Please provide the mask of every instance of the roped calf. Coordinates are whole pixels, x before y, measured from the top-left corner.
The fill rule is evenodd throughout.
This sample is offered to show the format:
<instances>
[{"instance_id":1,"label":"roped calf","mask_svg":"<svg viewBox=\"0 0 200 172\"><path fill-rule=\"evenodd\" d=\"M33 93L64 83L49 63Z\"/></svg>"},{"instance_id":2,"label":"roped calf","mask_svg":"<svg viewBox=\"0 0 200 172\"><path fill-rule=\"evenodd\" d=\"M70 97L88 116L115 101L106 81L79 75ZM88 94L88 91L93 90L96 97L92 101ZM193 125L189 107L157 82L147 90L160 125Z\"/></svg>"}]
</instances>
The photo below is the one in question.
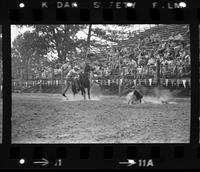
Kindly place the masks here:
<instances>
[{"instance_id":1,"label":"roped calf","mask_svg":"<svg viewBox=\"0 0 200 172\"><path fill-rule=\"evenodd\" d=\"M129 104L141 103L142 101L143 96L138 90L133 90L130 94L129 92L130 97L129 95L128 105Z\"/></svg>"}]
</instances>

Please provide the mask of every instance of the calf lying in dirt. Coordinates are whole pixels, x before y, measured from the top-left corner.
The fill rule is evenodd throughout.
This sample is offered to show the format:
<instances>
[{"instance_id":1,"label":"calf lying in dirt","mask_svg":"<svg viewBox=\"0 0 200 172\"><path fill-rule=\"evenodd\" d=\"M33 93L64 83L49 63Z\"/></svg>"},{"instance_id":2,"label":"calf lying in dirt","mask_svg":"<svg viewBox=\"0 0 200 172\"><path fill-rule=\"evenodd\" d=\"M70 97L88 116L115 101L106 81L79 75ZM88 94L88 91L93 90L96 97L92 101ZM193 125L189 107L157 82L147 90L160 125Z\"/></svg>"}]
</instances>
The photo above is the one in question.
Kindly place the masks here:
<instances>
[{"instance_id":1,"label":"calf lying in dirt","mask_svg":"<svg viewBox=\"0 0 200 172\"><path fill-rule=\"evenodd\" d=\"M133 91L129 93L127 97L128 97L128 104L132 104L141 103L142 101L143 96L142 95L139 91L135 90L133 90Z\"/></svg>"}]
</instances>

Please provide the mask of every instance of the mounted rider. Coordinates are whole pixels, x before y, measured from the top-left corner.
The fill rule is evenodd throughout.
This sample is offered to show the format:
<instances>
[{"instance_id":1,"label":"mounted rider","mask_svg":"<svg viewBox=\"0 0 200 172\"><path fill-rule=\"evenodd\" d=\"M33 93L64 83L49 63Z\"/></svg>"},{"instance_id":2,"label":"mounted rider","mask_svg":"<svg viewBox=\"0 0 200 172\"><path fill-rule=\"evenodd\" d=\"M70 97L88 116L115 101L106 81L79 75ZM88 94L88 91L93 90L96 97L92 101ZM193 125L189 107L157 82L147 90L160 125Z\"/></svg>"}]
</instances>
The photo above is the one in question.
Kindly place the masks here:
<instances>
[{"instance_id":1,"label":"mounted rider","mask_svg":"<svg viewBox=\"0 0 200 172\"><path fill-rule=\"evenodd\" d=\"M62 96L66 97L65 93L66 93L70 86L72 81L74 80L75 84L77 87L78 89L78 81L80 69L78 66L79 65L75 65L71 70L70 69L66 76L66 78L65 78L67 82L66 87L63 89Z\"/></svg>"}]
</instances>

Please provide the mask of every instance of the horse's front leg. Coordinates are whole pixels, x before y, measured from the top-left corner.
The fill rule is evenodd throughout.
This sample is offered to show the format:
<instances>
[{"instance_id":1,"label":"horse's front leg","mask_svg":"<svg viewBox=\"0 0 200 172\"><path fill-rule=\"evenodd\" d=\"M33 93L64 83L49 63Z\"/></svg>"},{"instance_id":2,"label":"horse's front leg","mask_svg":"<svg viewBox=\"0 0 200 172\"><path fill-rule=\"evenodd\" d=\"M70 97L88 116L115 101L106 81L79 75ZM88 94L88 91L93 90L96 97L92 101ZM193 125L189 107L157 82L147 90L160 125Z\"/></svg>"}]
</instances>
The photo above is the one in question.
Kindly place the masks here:
<instances>
[{"instance_id":1,"label":"horse's front leg","mask_svg":"<svg viewBox=\"0 0 200 172\"><path fill-rule=\"evenodd\" d=\"M86 99L86 93L84 88L82 89L81 90L82 95L84 98L84 102Z\"/></svg>"},{"instance_id":2,"label":"horse's front leg","mask_svg":"<svg viewBox=\"0 0 200 172\"><path fill-rule=\"evenodd\" d=\"M88 95L89 101L90 99L90 87L87 88Z\"/></svg>"}]
</instances>

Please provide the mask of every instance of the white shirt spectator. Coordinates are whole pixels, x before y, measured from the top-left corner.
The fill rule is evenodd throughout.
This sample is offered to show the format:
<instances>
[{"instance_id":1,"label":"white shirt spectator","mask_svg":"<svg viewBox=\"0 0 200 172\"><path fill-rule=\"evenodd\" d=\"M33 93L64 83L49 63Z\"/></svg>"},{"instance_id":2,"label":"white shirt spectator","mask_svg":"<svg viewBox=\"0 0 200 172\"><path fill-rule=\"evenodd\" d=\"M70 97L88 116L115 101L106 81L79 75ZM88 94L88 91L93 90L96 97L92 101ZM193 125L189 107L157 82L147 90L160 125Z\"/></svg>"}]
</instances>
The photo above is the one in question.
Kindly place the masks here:
<instances>
[{"instance_id":1,"label":"white shirt spectator","mask_svg":"<svg viewBox=\"0 0 200 172\"><path fill-rule=\"evenodd\" d=\"M154 65L156 63L155 59L152 58L148 60L148 65Z\"/></svg>"},{"instance_id":2,"label":"white shirt spectator","mask_svg":"<svg viewBox=\"0 0 200 172\"><path fill-rule=\"evenodd\" d=\"M165 60L162 61L161 64L164 65L169 62L165 59Z\"/></svg>"},{"instance_id":3,"label":"white shirt spectator","mask_svg":"<svg viewBox=\"0 0 200 172\"><path fill-rule=\"evenodd\" d=\"M168 60L167 63L169 65L173 64L173 60Z\"/></svg>"},{"instance_id":4,"label":"white shirt spectator","mask_svg":"<svg viewBox=\"0 0 200 172\"><path fill-rule=\"evenodd\" d=\"M130 65L130 67L136 68L137 66L137 64L135 60L131 60Z\"/></svg>"},{"instance_id":5,"label":"white shirt spectator","mask_svg":"<svg viewBox=\"0 0 200 172\"><path fill-rule=\"evenodd\" d=\"M170 36L169 39L170 40L174 40L174 36Z\"/></svg>"},{"instance_id":6,"label":"white shirt spectator","mask_svg":"<svg viewBox=\"0 0 200 172\"><path fill-rule=\"evenodd\" d=\"M176 40L183 40L183 37L180 33L173 38Z\"/></svg>"},{"instance_id":7,"label":"white shirt spectator","mask_svg":"<svg viewBox=\"0 0 200 172\"><path fill-rule=\"evenodd\" d=\"M180 53L180 57L185 57L186 53L185 51L180 51L179 55Z\"/></svg>"},{"instance_id":8,"label":"white shirt spectator","mask_svg":"<svg viewBox=\"0 0 200 172\"><path fill-rule=\"evenodd\" d=\"M191 62L190 55L186 55L185 58L188 62L190 65Z\"/></svg>"},{"instance_id":9,"label":"white shirt spectator","mask_svg":"<svg viewBox=\"0 0 200 172\"><path fill-rule=\"evenodd\" d=\"M139 66L137 69L137 72L138 74L142 74L142 67Z\"/></svg>"},{"instance_id":10,"label":"white shirt spectator","mask_svg":"<svg viewBox=\"0 0 200 172\"><path fill-rule=\"evenodd\" d=\"M147 55L145 55L145 57L147 60L149 56Z\"/></svg>"}]
</instances>

